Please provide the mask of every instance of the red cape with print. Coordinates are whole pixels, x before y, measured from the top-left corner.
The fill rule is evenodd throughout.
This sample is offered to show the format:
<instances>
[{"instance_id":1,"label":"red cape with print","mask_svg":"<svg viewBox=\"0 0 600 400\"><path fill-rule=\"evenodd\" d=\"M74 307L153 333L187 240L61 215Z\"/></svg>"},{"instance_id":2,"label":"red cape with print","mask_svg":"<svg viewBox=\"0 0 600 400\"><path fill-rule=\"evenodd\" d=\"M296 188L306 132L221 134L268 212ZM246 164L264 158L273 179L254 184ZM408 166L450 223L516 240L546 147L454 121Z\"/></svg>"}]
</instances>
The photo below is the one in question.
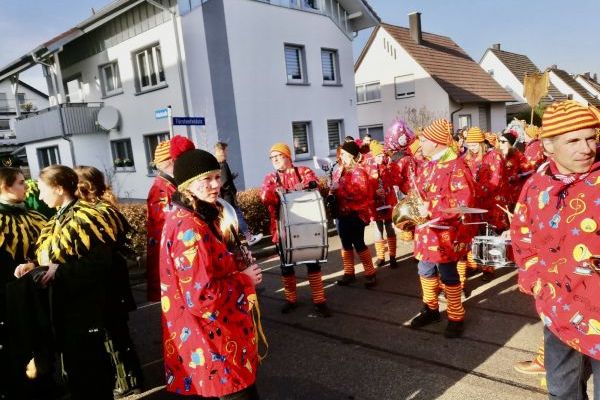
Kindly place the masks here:
<instances>
[{"instance_id":1,"label":"red cape with print","mask_svg":"<svg viewBox=\"0 0 600 400\"><path fill-rule=\"evenodd\" d=\"M375 190L374 194L375 210L375 220L390 221L392 217L392 213L393 207L397 204L398 200L394 190L394 186L400 187L400 179L401 177L399 168L397 164L389 160L389 157L385 156L383 164L375 164L375 168L371 170L371 178L374 179ZM381 188L384 191L383 196L378 195L376 191Z\"/></svg>"},{"instance_id":2,"label":"red cape with print","mask_svg":"<svg viewBox=\"0 0 600 400\"><path fill-rule=\"evenodd\" d=\"M522 291L535 297L537 311L545 325L562 341L574 349L596 359L600 359L600 274L596 268L600 249L599 231L600 199L600 162L595 162L589 174L571 175L575 179L571 184L564 183L556 177L555 167L550 165L534 175L525 183L516 207L511 227L511 236L515 259L519 269L519 286Z\"/></svg>"},{"instance_id":3,"label":"red cape with print","mask_svg":"<svg viewBox=\"0 0 600 400\"><path fill-rule=\"evenodd\" d=\"M171 197L176 190L175 184L171 182L164 177L160 175L155 178L147 199L147 220L146 224L147 230L147 257L146 262L148 287L147 296L150 301L158 301L160 297L159 276L159 244L165 220L164 211L165 207L171 202Z\"/></svg>"},{"instance_id":4,"label":"red cape with print","mask_svg":"<svg viewBox=\"0 0 600 400\"><path fill-rule=\"evenodd\" d=\"M417 187L422 197L429 205L430 220L436 220L435 225L449 227L445 229L427 226L417 226L415 230L415 243L414 254L416 259L436 263L456 262L467 253L473 230L462 224L458 214L445 213L441 210L461 206L472 207L474 198L473 183L471 175L462 158L457 158L456 153L449 147L443 156L437 161L424 162L420 172L417 177Z\"/></svg>"},{"instance_id":5,"label":"red cape with print","mask_svg":"<svg viewBox=\"0 0 600 400\"><path fill-rule=\"evenodd\" d=\"M316 175L310 168L302 166L294 167L284 172L280 172L274 171L265 176L261 189L260 197L263 203L268 209L270 217L270 230L273 243L278 243L279 239L277 224L279 215L280 198L276 191L277 188L281 188L287 191L292 191L297 190L300 185L302 189L307 189L310 182L314 181L318 183L318 179Z\"/></svg>"},{"instance_id":6,"label":"red cape with print","mask_svg":"<svg viewBox=\"0 0 600 400\"><path fill-rule=\"evenodd\" d=\"M529 163L524 155L517 148L512 148L505 158L504 161L506 179L502 189L505 197L509 203L509 209L512 210L517 201L523 185L529 176L521 177L518 175L532 171Z\"/></svg>"},{"instance_id":7,"label":"red cape with print","mask_svg":"<svg viewBox=\"0 0 600 400\"><path fill-rule=\"evenodd\" d=\"M504 190L507 180L505 169L505 162L501 154L498 150L492 149L484 154L481 161L468 152L463 156L464 160L470 171L475 184L475 196L476 200L474 206L488 210L488 212L483 215L483 219L495 227L500 231L506 230L509 224L507 215L497 205L507 208L509 201Z\"/></svg>"},{"instance_id":8,"label":"red cape with print","mask_svg":"<svg viewBox=\"0 0 600 400\"><path fill-rule=\"evenodd\" d=\"M160 263L163 346L167 390L186 395L200 395L206 397L219 397L239 391L254 384L258 362L257 347L250 305L255 297L255 291L250 277L238 272L238 266L233 255L196 213L174 203L172 210L167 213L161 245L163 257Z\"/></svg>"},{"instance_id":9,"label":"red cape with print","mask_svg":"<svg viewBox=\"0 0 600 400\"><path fill-rule=\"evenodd\" d=\"M338 212L339 216L347 216L355 213L365 224L369 224L375 213L374 190L374 180L368 173L363 166L357 164L352 170L344 169L337 169L333 178L333 182L337 184L337 188L331 192L336 196Z\"/></svg>"}]
</instances>

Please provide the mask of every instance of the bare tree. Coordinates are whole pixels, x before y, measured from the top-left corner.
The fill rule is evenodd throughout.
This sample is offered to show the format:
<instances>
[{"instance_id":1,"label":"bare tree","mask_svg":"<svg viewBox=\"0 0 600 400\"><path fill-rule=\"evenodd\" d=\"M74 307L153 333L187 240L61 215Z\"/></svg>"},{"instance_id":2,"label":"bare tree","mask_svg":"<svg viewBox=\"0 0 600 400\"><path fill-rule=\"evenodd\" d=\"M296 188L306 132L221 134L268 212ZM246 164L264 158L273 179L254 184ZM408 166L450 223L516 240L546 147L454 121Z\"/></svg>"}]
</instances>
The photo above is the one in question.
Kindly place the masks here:
<instances>
[{"instance_id":1,"label":"bare tree","mask_svg":"<svg viewBox=\"0 0 600 400\"><path fill-rule=\"evenodd\" d=\"M399 118L403 119L415 133L419 131L430 124L437 119L446 117L448 113L446 112L437 112L429 110L426 106L422 106L422 107L418 109L414 107L406 106L403 111L404 112L399 112Z\"/></svg>"}]
</instances>

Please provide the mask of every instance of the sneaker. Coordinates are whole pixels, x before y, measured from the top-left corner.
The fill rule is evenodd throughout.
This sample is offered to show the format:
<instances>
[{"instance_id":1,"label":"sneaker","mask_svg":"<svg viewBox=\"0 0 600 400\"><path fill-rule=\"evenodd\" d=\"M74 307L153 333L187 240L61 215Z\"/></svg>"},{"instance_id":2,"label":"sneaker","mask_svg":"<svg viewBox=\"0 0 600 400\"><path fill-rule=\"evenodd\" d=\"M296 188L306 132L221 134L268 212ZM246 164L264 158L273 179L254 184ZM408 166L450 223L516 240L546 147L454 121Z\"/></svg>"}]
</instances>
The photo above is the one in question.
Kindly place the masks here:
<instances>
[{"instance_id":1,"label":"sneaker","mask_svg":"<svg viewBox=\"0 0 600 400\"><path fill-rule=\"evenodd\" d=\"M385 259L377 259L376 264L377 267L380 268L384 266L385 264Z\"/></svg>"},{"instance_id":2,"label":"sneaker","mask_svg":"<svg viewBox=\"0 0 600 400\"><path fill-rule=\"evenodd\" d=\"M353 275L348 275L344 274L342 278L337 281L337 285L342 286L347 286L356 281L356 277Z\"/></svg>"},{"instance_id":3,"label":"sneaker","mask_svg":"<svg viewBox=\"0 0 600 400\"><path fill-rule=\"evenodd\" d=\"M294 311L297 307L297 303L286 301L285 305L281 308L281 313L284 314L288 314Z\"/></svg>"},{"instance_id":4,"label":"sneaker","mask_svg":"<svg viewBox=\"0 0 600 400\"><path fill-rule=\"evenodd\" d=\"M389 267L392 269L396 269L398 266L397 262L395 258L396 257L390 257L389 263Z\"/></svg>"},{"instance_id":5,"label":"sneaker","mask_svg":"<svg viewBox=\"0 0 600 400\"><path fill-rule=\"evenodd\" d=\"M314 316L322 318L327 318L331 317L331 313L330 310L325 302L321 303L319 303L314 305Z\"/></svg>"},{"instance_id":6,"label":"sneaker","mask_svg":"<svg viewBox=\"0 0 600 400\"><path fill-rule=\"evenodd\" d=\"M530 361L521 361L514 364L514 369L518 372L529 375L546 375L545 367L532 360Z\"/></svg>"},{"instance_id":7,"label":"sneaker","mask_svg":"<svg viewBox=\"0 0 600 400\"><path fill-rule=\"evenodd\" d=\"M441 321L439 310L433 310L429 308L425 303L419 315L412 319L410 323L410 327L415 329L420 328L432 323Z\"/></svg>"},{"instance_id":8,"label":"sneaker","mask_svg":"<svg viewBox=\"0 0 600 400\"><path fill-rule=\"evenodd\" d=\"M257 233L259 234L251 235L247 240L248 247L249 246L251 246L257 243L263 238L263 234L261 233Z\"/></svg>"},{"instance_id":9,"label":"sneaker","mask_svg":"<svg viewBox=\"0 0 600 400\"><path fill-rule=\"evenodd\" d=\"M365 276L365 281L364 285L366 289L376 286L377 282L376 281L376 277L374 273L373 275L367 276Z\"/></svg>"},{"instance_id":10,"label":"sneaker","mask_svg":"<svg viewBox=\"0 0 600 400\"><path fill-rule=\"evenodd\" d=\"M448 324L444 332L444 336L447 338L456 338L460 337L463 331L464 327L464 322L462 321L448 321Z\"/></svg>"}]
</instances>

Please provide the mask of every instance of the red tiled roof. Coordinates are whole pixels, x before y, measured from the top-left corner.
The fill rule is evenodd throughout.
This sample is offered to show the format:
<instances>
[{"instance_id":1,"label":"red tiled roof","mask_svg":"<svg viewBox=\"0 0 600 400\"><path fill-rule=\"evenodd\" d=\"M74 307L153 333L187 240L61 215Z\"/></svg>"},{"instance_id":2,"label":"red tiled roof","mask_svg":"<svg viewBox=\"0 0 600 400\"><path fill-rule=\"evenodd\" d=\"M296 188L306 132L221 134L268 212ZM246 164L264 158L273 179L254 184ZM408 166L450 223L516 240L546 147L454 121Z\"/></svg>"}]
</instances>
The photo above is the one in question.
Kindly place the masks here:
<instances>
[{"instance_id":1,"label":"red tiled roof","mask_svg":"<svg viewBox=\"0 0 600 400\"><path fill-rule=\"evenodd\" d=\"M589 103L595 106L600 107L600 100L592 95L578 82L569 74L565 71L557 68L553 68L549 70L554 73L558 77L575 91L581 96Z\"/></svg>"},{"instance_id":2,"label":"red tiled roof","mask_svg":"<svg viewBox=\"0 0 600 400\"><path fill-rule=\"evenodd\" d=\"M418 44L410 38L410 29L382 23L372 34L355 65L355 72L364 58L379 28L383 28L409 53L411 57L425 69L448 94L451 99L459 103L494 102L511 102L515 99L491 77L472 59L467 54L464 50L448 37L422 32L422 44Z\"/></svg>"},{"instance_id":3,"label":"red tiled roof","mask_svg":"<svg viewBox=\"0 0 600 400\"><path fill-rule=\"evenodd\" d=\"M494 54L509 70L521 83L524 83L524 78L525 74L539 73L540 71L534 63L527 56L498 49L491 48L487 49ZM548 95L542 99L542 103L549 104L558 100L566 100L567 96L563 94L550 82L548 90Z\"/></svg>"}]
</instances>

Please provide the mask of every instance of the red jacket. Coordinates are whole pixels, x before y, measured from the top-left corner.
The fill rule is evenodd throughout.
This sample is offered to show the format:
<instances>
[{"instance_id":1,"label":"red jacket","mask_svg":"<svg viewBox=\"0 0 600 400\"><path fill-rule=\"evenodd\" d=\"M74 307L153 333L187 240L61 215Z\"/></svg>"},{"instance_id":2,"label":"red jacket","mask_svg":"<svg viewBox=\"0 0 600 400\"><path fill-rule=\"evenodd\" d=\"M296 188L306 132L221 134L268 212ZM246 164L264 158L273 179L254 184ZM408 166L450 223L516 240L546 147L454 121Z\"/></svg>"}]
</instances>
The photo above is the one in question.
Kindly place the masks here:
<instances>
[{"instance_id":1,"label":"red jacket","mask_svg":"<svg viewBox=\"0 0 600 400\"><path fill-rule=\"evenodd\" d=\"M375 209L374 202L374 190L373 179L361 165L356 165L352 170L344 169L338 169L333 177L334 187L337 186L332 192L335 196L337 201L338 215L342 217L356 214L364 223L368 225L374 216Z\"/></svg>"},{"instance_id":2,"label":"red jacket","mask_svg":"<svg viewBox=\"0 0 600 400\"><path fill-rule=\"evenodd\" d=\"M250 310L250 304L256 296L251 278L238 272L238 266L232 254L198 214L175 203L172 211L168 212L161 243L162 254L161 265L161 296L164 363L166 370L167 390L186 395L200 395L206 397L219 397L239 391L253 384L255 380L258 361L253 319Z\"/></svg>"},{"instance_id":3,"label":"red jacket","mask_svg":"<svg viewBox=\"0 0 600 400\"><path fill-rule=\"evenodd\" d=\"M528 143L524 151L524 155L526 158L530 169L535 171L546 159L541 142L540 140L534 140Z\"/></svg>"},{"instance_id":4,"label":"red jacket","mask_svg":"<svg viewBox=\"0 0 600 400\"><path fill-rule=\"evenodd\" d=\"M475 194L476 198L474 206L488 210L488 212L483 215L483 219L497 228L497 230L502 231L508 228L508 218L505 212L498 208L497 204L505 208L509 206L509 201L504 190L507 180L505 169L505 162L501 154L498 150L492 149L484 154L481 161L474 157L468 152L463 156L465 161L468 166L475 184Z\"/></svg>"},{"instance_id":5,"label":"red jacket","mask_svg":"<svg viewBox=\"0 0 600 400\"><path fill-rule=\"evenodd\" d=\"M407 194L411 188L411 179L416 179L420 171L423 161L417 159L413 156L409 154L406 154L396 162L398 166L399 176L400 176L399 181L400 190L405 194Z\"/></svg>"},{"instance_id":6,"label":"red jacket","mask_svg":"<svg viewBox=\"0 0 600 400\"><path fill-rule=\"evenodd\" d=\"M598 237L598 224L600 212L600 162L593 165L590 173L582 175L574 174L570 176L576 179L572 184L565 184L555 177L555 165L550 165L536 173L525 183L516 207L511 226L511 236L515 260L519 268L519 285L521 290L535 297L537 311L545 325L562 341L576 350L596 359L600 359L600 274L590 265L590 257L600 255L600 241Z\"/></svg>"},{"instance_id":7,"label":"red jacket","mask_svg":"<svg viewBox=\"0 0 600 400\"><path fill-rule=\"evenodd\" d=\"M308 189L309 183L313 181L318 183L318 178L310 168L302 166L294 167L284 172L274 171L265 176L261 189L261 199L263 203L268 209L270 217L270 230L273 243L278 243L279 239L277 225L279 214L280 199L276 189L281 188L287 191L298 190L299 183L302 189Z\"/></svg>"},{"instance_id":8,"label":"red jacket","mask_svg":"<svg viewBox=\"0 0 600 400\"><path fill-rule=\"evenodd\" d=\"M445 209L460 206L472 207L474 197L472 177L462 158L457 158L456 154L452 149L448 148L442 157L436 161L424 162L421 171L417 177L417 187L422 197L429 205L429 219L435 219L439 218L435 225L449 226L449 229L440 229L432 227L423 227L417 226L415 230L415 244L414 253L416 259L437 263L441 263L457 261L468 252L467 247L471 239L470 229L462 224L460 220L460 215L441 212Z\"/></svg>"},{"instance_id":9,"label":"red jacket","mask_svg":"<svg viewBox=\"0 0 600 400\"><path fill-rule=\"evenodd\" d=\"M512 210L517 201L523 185L530 175L522 176L522 175L533 171L531 168L529 163L523 153L514 147L507 155L505 158L505 165L506 177L503 190L505 195L509 202L509 209Z\"/></svg>"},{"instance_id":10,"label":"red jacket","mask_svg":"<svg viewBox=\"0 0 600 400\"><path fill-rule=\"evenodd\" d=\"M387 156L382 164L376 164L374 169L371 170L371 177L374 181L374 192L375 220L391 220L392 216L392 211L398 200L393 186L401 187L401 179L400 170L397 163L391 162ZM383 191L383 197L376 192L381 188Z\"/></svg>"}]
</instances>

